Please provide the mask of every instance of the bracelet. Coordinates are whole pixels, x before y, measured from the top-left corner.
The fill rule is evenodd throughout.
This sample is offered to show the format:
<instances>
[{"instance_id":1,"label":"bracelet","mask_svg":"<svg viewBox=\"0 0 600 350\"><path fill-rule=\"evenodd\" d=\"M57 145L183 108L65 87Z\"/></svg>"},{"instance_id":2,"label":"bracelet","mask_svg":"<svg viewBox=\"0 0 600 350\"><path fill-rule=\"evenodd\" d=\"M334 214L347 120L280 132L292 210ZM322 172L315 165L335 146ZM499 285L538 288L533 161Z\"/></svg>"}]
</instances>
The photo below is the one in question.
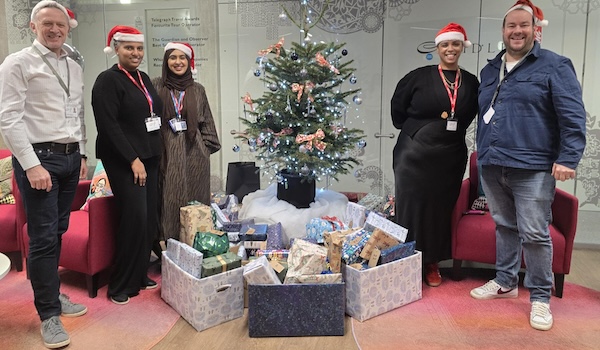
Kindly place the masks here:
<instances>
[{"instance_id":1,"label":"bracelet","mask_svg":"<svg viewBox=\"0 0 600 350\"><path fill-rule=\"evenodd\" d=\"M81 158L85 160L86 160L89 158L85 155L81 155Z\"/></svg>"}]
</instances>

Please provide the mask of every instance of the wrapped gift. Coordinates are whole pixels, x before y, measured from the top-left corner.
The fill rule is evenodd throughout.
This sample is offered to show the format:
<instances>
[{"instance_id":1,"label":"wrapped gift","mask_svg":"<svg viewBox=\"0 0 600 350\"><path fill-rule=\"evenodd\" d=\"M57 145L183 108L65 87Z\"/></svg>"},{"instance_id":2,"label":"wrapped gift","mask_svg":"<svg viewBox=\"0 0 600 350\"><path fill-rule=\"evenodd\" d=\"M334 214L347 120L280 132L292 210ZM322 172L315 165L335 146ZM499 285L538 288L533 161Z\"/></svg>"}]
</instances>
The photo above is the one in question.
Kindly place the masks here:
<instances>
[{"instance_id":1,"label":"wrapped gift","mask_svg":"<svg viewBox=\"0 0 600 350\"><path fill-rule=\"evenodd\" d=\"M227 252L227 253L205 258L203 259L202 268L202 278L214 275L241 267L241 258L236 254L231 252Z\"/></svg>"},{"instance_id":2,"label":"wrapped gift","mask_svg":"<svg viewBox=\"0 0 600 350\"><path fill-rule=\"evenodd\" d=\"M241 241L267 241L267 236L268 224L246 224L248 225L243 225L240 231L240 235L239 236Z\"/></svg>"},{"instance_id":3,"label":"wrapped gift","mask_svg":"<svg viewBox=\"0 0 600 350\"><path fill-rule=\"evenodd\" d=\"M275 258L274 258L269 261L269 263L273 269L276 273L280 281L283 283L287 274L288 269L288 265L287 261L283 260L279 260Z\"/></svg>"},{"instance_id":4,"label":"wrapped gift","mask_svg":"<svg viewBox=\"0 0 600 350\"><path fill-rule=\"evenodd\" d=\"M232 222L231 221L223 223L222 228L223 231L226 232L235 232L239 234L240 231L242 227L242 223L240 222Z\"/></svg>"},{"instance_id":5,"label":"wrapped gift","mask_svg":"<svg viewBox=\"0 0 600 350\"><path fill-rule=\"evenodd\" d=\"M282 224L279 222L275 224L268 225L267 234L267 249L281 249L285 248L283 241Z\"/></svg>"},{"instance_id":6,"label":"wrapped gift","mask_svg":"<svg viewBox=\"0 0 600 350\"><path fill-rule=\"evenodd\" d=\"M257 284L281 284L279 278L276 273L271 266L266 256L262 256L258 258L251 261L246 265L244 267L244 273L243 273L245 280L248 285Z\"/></svg>"},{"instance_id":7,"label":"wrapped gift","mask_svg":"<svg viewBox=\"0 0 600 350\"><path fill-rule=\"evenodd\" d=\"M300 275L308 275L321 274L322 272L327 270L327 248L299 239L298 238L290 249L288 260L288 271L284 283L286 284L293 283L297 283L296 277Z\"/></svg>"},{"instance_id":8,"label":"wrapped gift","mask_svg":"<svg viewBox=\"0 0 600 350\"><path fill-rule=\"evenodd\" d=\"M329 284L248 285L248 328L250 337L261 337L282 336L286 337L307 336L344 335L345 325L345 285L341 283Z\"/></svg>"},{"instance_id":9,"label":"wrapped gift","mask_svg":"<svg viewBox=\"0 0 600 350\"><path fill-rule=\"evenodd\" d=\"M328 273L330 274L307 275L301 275L296 277L297 283L308 284L325 284L338 283L342 283L342 273Z\"/></svg>"},{"instance_id":10,"label":"wrapped gift","mask_svg":"<svg viewBox=\"0 0 600 350\"><path fill-rule=\"evenodd\" d=\"M348 264L352 264L358 262L362 250L366 244L370 237L371 234L372 233L364 229L359 230L345 237L342 247L342 259Z\"/></svg>"},{"instance_id":11,"label":"wrapped gift","mask_svg":"<svg viewBox=\"0 0 600 350\"><path fill-rule=\"evenodd\" d=\"M179 264L179 257L181 245L184 244L179 241L172 238L168 238L166 243L167 243L166 249L169 255L173 261L177 264Z\"/></svg>"},{"instance_id":12,"label":"wrapped gift","mask_svg":"<svg viewBox=\"0 0 600 350\"><path fill-rule=\"evenodd\" d=\"M384 205L386 201L385 197L370 193L366 195L366 196L359 200L357 204L364 206L367 209L373 211L382 211Z\"/></svg>"},{"instance_id":13,"label":"wrapped gift","mask_svg":"<svg viewBox=\"0 0 600 350\"><path fill-rule=\"evenodd\" d=\"M199 279L202 275L203 253L184 243L180 243L181 245L179 253L178 264L183 270L187 272L191 275Z\"/></svg>"},{"instance_id":14,"label":"wrapped gift","mask_svg":"<svg viewBox=\"0 0 600 350\"><path fill-rule=\"evenodd\" d=\"M214 203L211 203L211 208L215 216L216 220L217 223L221 225L218 226L222 227L224 223L229 222L230 222L229 218L226 216L218 205Z\"/></svg>"},{"instance_id":15,"label":"wrapped gift","mask_svg":"<svg viewBox=\"0 0 600 350\"><path fill-rule=\"evenodd\" d=\"M375 228L360 254L360 258L361 257L366 260L370 260L373 252L375 248L379 249L380 251L397 245L400 243L398 240L378 228Z\"/></svg>"},{"instance_id":16,"label":"wrapped gift","mask_svg":"<svg viewBox=\"0 0 600 350\"><path fill-rule=\"evenodd\" d=\"M344 264L344 275L346 287L346 313L361 322L422 298L422 253L416 250L416 253L408 257L361 271Z\"/></svg>"},{"instance_id":17,"label":"wrapped gift","mask_svg":"<svg viewBox=\"0 0 600 350\"><path fill-rule=\"evenodd\" d=\"M229 249L229 243L228 236L224 232L213 230L209 232L197 232L192 245L194 249L195 249L203 253L205 257L211 257L222 254L226 253Z\"/></svg>"},{"instance_id":18,"label":"wrapped gift","mask_svg":"<svg viewBox=\"0 0 600 350\"><path fill-rule=\"evenodd\" d=\"M212 212L211 207L194 201L193 204L180 208L180 241L192 246L197 232L201 231L214 229L214 225L212 217Z\"/></svg>"},{"instance_id":19,"label":"wrapped gift","mask_svg":"<svg viewBox=\"0 0 600 350\"><path fill-rule=\"evenodd\" d=\"M320 218L314 218L309 221L306 225L307 238L314 240L318 243L324 243L323 233L333 231L345 229L345 225L336 217L332 217L324 216Z\"/></svg>"},{"instance_id":20,"label":"wrapped gift","mask_svg":"<svg viewBox=\"0 0 600 350\"><path fill-rule=\"evenodd\" d=\"M404 243L385 249L381 250L379 259L378 264L379 265L402 259L409 256L413 255L415 252L415 241L411 241Z\"/></svg>"},{"instance_id":21,"label":"wrapped gift","mask_svg":"<svg viewBox=\"0 0 600 350\"><path fill-rule=\"evenodd\" d=\"M222 209L226 204L227 198L228 200L228 195L223 192L218 192L216 193L211 193L211 203L215 203L216 204Z\"/></svg>"},{"instance_id":22,"label":"wrapped gift","mask_svg":"<svg viewBox=\"0 0 600 350\"><path fill-rule=\"evenodd\" d=\"M354 232L358 229L349 229L341 231L326 232L324 235L325 246L327 247L328 253L327 257L328 259L330 270L335 273L341 272L342 248L345 237Z\"/></svg>"},{"instance_id":23,"label":"wrapped gift","mask_svg":"<svg viewBox=\"0 0 600 350\"><path fill-rule=\"evenodd\" d=\"M255 255L257 257L266 256L267 259L270 260L274 258L280 260L287 260L289 255L289 250L285 249L266 249L264 250L258 250Z\"/></svg>"},{"instance_id":24,"label":"wrapped gift","mask_svg":"<svg viewBox=\"0 0 600 350\"><path fill-rule=\"evenodd\" d=\"M366 218L366 213L367 209L363 206L353 202L348 202L347 204L344 223L350 228L361 227L364 225Z\"/></svg>"},{"instance_id":25,"label":"wrapped gift","mask_svg":"<svg viewBox=\"0 0 600 350\"><path fill-rule=\"evenodd\" d=\"M365 223L365 229L372 231L375 227L380 229L389 235L393 237L401 243L405 242L408 233L407 229L375 213L371 212L368 217Z\"/></svg>"},{"instance_id":26,"label":"wrapped gift","mask_svg":"<svg viewBox=\"0 0 600 350\"><path fill-rule=\"evenodd\" d=\"M199 332L206 329L243 316L244 310L243 269L239 268L201 279L194 277L183 270L169 258L169 251L163 251L162 256L162 268L161 297L177 312Z\"/></svg>"},{"instance_id":27,"label":"wrapped gift","mask_svg":"<svg viewBox=\"0 0 600 350\"><path fill-rule=\"evenodd\" d=\"M393 217L395 217L395 196L391 195L387 195L387 200L383 207L382 212L382 213L385 217L389 219Z\"/></svg>"}]
</instances>

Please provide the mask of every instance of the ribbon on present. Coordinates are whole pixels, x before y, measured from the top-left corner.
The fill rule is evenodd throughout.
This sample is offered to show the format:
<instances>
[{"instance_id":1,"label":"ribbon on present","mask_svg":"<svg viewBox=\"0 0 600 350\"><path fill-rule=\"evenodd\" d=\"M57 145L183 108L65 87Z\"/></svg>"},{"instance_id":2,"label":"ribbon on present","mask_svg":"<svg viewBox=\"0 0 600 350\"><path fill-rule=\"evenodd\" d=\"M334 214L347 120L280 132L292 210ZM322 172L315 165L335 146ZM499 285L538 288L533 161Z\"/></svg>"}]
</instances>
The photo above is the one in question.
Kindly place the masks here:
<instances>
[{"instance_id":1,"label":"ribbon on present","mask_svg":"<svg viewBox=\"0 0 600 350\"><path fill-rule=\"evenodd\" d=\"M319 51L315 56L315 58L317 62L320 66L328 68L333 72L337 74L340 74L339 70L329 63Z\"/></svg>"},{"instance_id":2,"label":"ribbon on present","mask_svg":"<svg viewBox=\"0 0 600 350\"><path fill-rule=\"evenodd\" d=\"M253 110L254 112L253 102L251 97L249 93L247 92L242 98L242 99L244 103L249 105L252 112Z\"/></svg>"},{"instance_id":3,"label":"ribbon on present","mask_svg":"<svg viewBox=\"0 0 600 350\"><path fill-rule=\"evenodd\" d=\"M335 216L322 216L321 219L325 220L331 223L332 227L332 231L338 230L342 230L346 227L345 226L340 219L339 219Z\"/></svg>"},{"instance_id":4,"label":"ribbon on present","mask_svg":"<svg viewBox=\"0 0 600 350\"><path fill-rule=\"evenodd\" d=\"M227 261L220 255L215 256L222 265L222 272L226 272L227 270Z\"/></svg>"},{"instance_id":5,"label":"ribbon on present","mask_svg":"<svg viewBox=\"0 0 600 350\"><path fill-rule=\"evenodd\" d=\"M308 151L312 150L313 144L318 150L323 151L326 147L327 143L320 141L325 137L325 133L320 128L313 134L298 134L296 137L296 143L300 144L301 143L306 142L305 147Z\"/></svg>"},{"instance_id":6,"label":"ribbon on present","mask_svg":"<svg viewBox=\"0 0 600 350\"><path fill-rule=\"evenodd\" d=\"M275 44L271 45L266 49L261 50L257 53L263 57L272 52L275 51L277 58L278 56L279 58L281 49L284 43L284 37L283 37Z\"/></svg>"}]
</instances>

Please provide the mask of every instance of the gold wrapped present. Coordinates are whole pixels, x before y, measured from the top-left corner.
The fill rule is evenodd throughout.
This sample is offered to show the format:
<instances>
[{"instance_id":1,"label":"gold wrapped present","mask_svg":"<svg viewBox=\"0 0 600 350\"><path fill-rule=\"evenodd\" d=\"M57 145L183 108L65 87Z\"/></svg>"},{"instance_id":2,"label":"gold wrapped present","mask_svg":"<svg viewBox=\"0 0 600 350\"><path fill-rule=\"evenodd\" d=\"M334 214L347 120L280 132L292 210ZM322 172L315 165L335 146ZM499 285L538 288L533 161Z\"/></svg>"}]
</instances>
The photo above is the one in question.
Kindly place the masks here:
<instances>
[{"instance_id":1,"label":"gold wrapped present","mask_svg":"<svg viewBox=\"0 0 600 350\"><path fill-rule=\"evenodd\" d=\"M381 250L389 248L398 245L400 242L379 228L375 228L369 239L364 247L361 252L360 257L366 260L370 260L373 252L375 248Z\"/></svg>"},{"instance_id":2,"label":"gold wrapped present","mask_svg":"<svg viewBox=\"0 0 600 350\"><path fill-rule=\"evenodd\" d=\"M186 206L180 208L180 241L192 246L197 232L201 231L206 232L214 229L213 220L212 218L211 207L200 203Z\"/></svg>"},{"instance_id":3,"label":"gold wrapped present","mask_svg":"<svg viewBox=\"0 0 600 350\"><path fill-rule=\"evenodd\" d=\"M340 231L325 232L324 235L325 245L327 248L327 256L330 266L330 270L335 273L341 272L341 267L342 247L346 236L358 230L358 228L354 228L356 229L351 229Z\"/></svg>"},{"instance_id":4,"label":"gold wrapped present","mask_svg":"<svg viewBox=\"0 0 600 350\"><path fill-rule=\"evenodd\" d=\"M327 249L319 245L300 239L296 239L290 249L288 260L288 271L284 283L286 284L293 283L297 283L294 278L300 275L309 275L320 274L327 269L326 258L327 260Z\"/></svg>"}]
</instances>

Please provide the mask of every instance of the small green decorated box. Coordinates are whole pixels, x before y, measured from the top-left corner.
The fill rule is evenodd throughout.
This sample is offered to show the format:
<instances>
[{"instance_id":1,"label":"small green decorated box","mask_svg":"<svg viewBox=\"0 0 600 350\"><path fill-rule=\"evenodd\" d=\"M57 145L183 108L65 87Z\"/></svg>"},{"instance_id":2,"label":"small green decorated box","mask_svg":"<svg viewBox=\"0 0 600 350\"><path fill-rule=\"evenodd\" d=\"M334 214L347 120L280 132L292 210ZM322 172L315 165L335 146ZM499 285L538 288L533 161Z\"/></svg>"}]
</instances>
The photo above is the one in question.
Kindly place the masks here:
<instances>
[{"instance_id":1,"label":"small green decorated box","mask_svg":"<svg viewBox=\"0 0 600 350\"><path fill-rule=\"evenodd\" d=\"M204 258L202 264L202 278L214 275L237 268L241 266L241 258L236 254L231 252L227 252L213 257Z\"/></svg>"}]
</instances>

